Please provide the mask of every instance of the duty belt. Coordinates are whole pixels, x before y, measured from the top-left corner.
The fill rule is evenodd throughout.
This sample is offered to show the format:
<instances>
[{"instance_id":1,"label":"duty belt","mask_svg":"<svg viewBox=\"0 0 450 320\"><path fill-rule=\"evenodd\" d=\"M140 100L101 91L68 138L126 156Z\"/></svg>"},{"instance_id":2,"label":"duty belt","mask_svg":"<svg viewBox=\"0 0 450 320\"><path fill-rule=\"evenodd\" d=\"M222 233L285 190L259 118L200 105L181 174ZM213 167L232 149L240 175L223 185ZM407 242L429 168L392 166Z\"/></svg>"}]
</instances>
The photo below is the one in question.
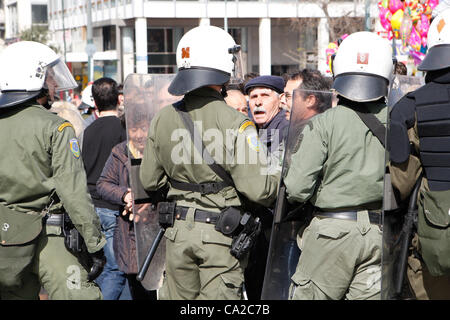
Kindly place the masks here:
<instances>
[{"instance_id":1,"label":"duty belt","mask_svg":"<svg viewBox=\"0 0 450 320\"><path fill-rule=\"evenodd\" d=\"M219 218L220 213L218 213L207 211L196 209L195 210L194 221L199 222L214 224L214 226L217 222ZM186 220L186 216L188 211L190 208L186 207L179 207L177 206L175 210L175 219L180 220Z\"/></svg>"},{"instance_id":2,"label":"duty belt","mask_svg":"<svg viewBox=\"0 0 450 320\"><path fill-rule=\"evenodd\" d=\"M50 214L45 218L45 222L47 225L54 226L62 226L63 224L63 214Z\"/></svg>"},{"instance_id":3,"label":"duty belt","mask_svg":"<svg viewBox=\"0 0 450 320\"><path fill-rule=\"evenodd\" d=\"M353 211L333 212L326 212L321 211L314 213L315 218L316 217L330 218L346 220L351 220L356 221L357 219L357 211ZM368 211L369 220L371 224L375 224L380 225L382 224L382 216L380 212L370 211Z\"/></svg>"}]
</instances>

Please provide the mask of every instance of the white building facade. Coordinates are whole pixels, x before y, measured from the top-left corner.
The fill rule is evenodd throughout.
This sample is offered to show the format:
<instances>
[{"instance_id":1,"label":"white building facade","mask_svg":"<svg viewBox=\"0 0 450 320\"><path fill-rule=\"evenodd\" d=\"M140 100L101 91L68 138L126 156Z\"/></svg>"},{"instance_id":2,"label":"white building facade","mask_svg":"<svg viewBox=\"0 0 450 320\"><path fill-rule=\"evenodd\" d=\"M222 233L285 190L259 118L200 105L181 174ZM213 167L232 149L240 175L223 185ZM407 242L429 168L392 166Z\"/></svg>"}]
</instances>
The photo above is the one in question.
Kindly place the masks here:
<instances>
[{"instance_id":1,"label":"white building facade","mask_svg":"<svg viewBox=\"0 0 450 320\"><path fill-rule=\"evenodd\" d=\"M3 12L5 30L4 37L7 44L15 41L18 39L20 32L31 28L34 26L48 26L48 15L47 0L3 0L1 4Z\"/></svg>"},{"instance_id":2,"label":"white building facade","mask_svg":"<svg viewBox=\"0 0 450 320\"><path fill-rule=\"evenodd\" d=\"M275 74L279 75L307 67L321 70L324 73L327 69L325 50L330 42L337 39L329 39L328 22L330 18L350 15L362 19L368 12L372 18L378 15L376 1L357 0L353 1L328 1L328 19L317 1L289 0L224 0L220 1L198 0L91 0L92 38L95 49L93 57L94 79L104 76L111 77L122 83L129 73L176 73L176 48L179 40L188 30L202 24L218 26L226 29L242 47L244 72L257 72L262 75ZM86 50L88 31L88 0L48 0L48 24L53 37L53 42L59 46L77 80L84 87L89 79L88 56ZM299 28L297 22L304 18L306 22Z\"/></svg>"}]
</instances>

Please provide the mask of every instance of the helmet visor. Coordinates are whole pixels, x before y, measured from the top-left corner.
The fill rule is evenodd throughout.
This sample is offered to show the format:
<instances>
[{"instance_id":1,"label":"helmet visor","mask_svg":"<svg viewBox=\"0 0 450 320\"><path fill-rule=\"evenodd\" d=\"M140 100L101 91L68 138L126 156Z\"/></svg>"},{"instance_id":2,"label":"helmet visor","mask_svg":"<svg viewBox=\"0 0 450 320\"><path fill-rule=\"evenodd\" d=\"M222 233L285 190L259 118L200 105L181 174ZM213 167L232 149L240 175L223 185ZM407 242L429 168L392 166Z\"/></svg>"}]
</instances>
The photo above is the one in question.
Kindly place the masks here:
<instances>
[{"instance_id":1,"label":"helmet visor","mask_svg":"<svg viewBox=\"0 0 450 320\"><path fill-rule=\"evenodd\" d=\"M239 84L243 83L244 79L242 61L241 50L241 46L237 45L236 44L233 48L229 48L229 52L233 55L232 59L234 64L233 69L233 71L230 78L230 84Z\"/></svg>"},{"instance_id":2,"label":"helmet visor","mask_svg":"<svg viewBox=\"0 0 450 320\"><path fill-rule=\"evenodd\" d=\"M55 63L48 66L46 74L46 79L43 87L51 92L58 92L73 89L79 86L78 85L64 62L59 59Z\"/></svg>"}]
</instances>

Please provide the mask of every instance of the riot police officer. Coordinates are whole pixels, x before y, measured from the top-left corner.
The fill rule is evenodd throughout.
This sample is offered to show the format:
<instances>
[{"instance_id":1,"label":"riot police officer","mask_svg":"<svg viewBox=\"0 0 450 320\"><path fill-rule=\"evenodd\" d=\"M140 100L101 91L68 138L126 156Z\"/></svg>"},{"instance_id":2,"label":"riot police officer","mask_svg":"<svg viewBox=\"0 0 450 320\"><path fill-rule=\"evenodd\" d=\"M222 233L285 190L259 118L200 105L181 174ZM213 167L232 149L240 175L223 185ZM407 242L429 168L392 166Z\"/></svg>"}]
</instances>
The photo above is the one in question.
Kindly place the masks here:
<instances>
[{"instance_id":1,"label":"riot police officer","mask_svg":"<svg viewBox=\"0 0 450 320\"><path fill-rule=\"evenodd\" d=\"M0 160L0 223L2 227L0 247L0 299L37 299L41 286L48 292L50 299L101 299L102 295L98 287L91 281L100 273L104 263L103 248L106 241L100 230L100 225L87 190L86 178L74 129L70 123L47 110L56 92L76 88L77 84L64 63L51 48L39 43L26 41L12 44L3 51L0 60L0 90L0 141L2 153ZM76 256L65 247L78 251L81 244L72 242L81 240L76 231L83 237L89 255ZM89 259L89 264L80 264L77 257ZM68 233L71 243L65 243L63 231Z\"/></svg>"},{"instance_id":2,"label":"riot police officer","mask_svg":"<svg viewBox=\"0 0 450 320\"><path fill-rule=\"evenodd\" d=\"M229 34L220 28L211 26L200 26L191 30L182 37L177 49L178 72L168 89L171 94L184 97L182 101L162 109L152 120L140 172L140 178L145 190L154 191L168 183L169 187L167 200L176 205L174 226L166 229L166 274L158 299L242 299L243 273L247 259L246 255L239 258L229 253L235 235L230 231L238 225L244 215L241 205L245 198L266 206L270 205L275 199L278 182L277 175L269 175L264 165L267 161L265 152L259 141L255 125L243 114L226 105L223 94L225 86L238 68L238 52L240 48ZM187 133L179 135L188 138L191 134L201 138L194 144L189 140L184 144L192 152L180 153L178 140L171 139L180 128L187 128L185 124L186 116L193 122L193 129L182 129ZM211 133L217 139L199 152L197 147L202 148L202 139ZM205 161L206 153L213 157ZM185 153L187 158L180 159Z\"/></svg>"},{"instance_id":3,"label":"riot police officer","mask_svg":"<svg viewBox=\"0 0 450 320\"><path fill-rule=\"evenodd\" d=\"M450 299L450 243L448 239L448 215L450 207L450 179L449 173L450 137L447 128L449 124L450 98L448 94L450 87L450 9L446 9L437 16L430 25L428 36L428 51L418 69L426 72L424 86L405 95L393 108L390 115L390 125L388 139L390 147L390 163L389 167L393 188L397 191L401 201L407 200L418 178L420 185L418 200L418 222L413 237L408 259L407 274L410 286L416 299Z\"/></svg>"},{"instance_id":4,"label":"riot police officer","mask_svg":"<svg viewBox=\"0 0 450 320\"><path fill-rule=\"evenodd\" d=\"M383 194L384 148L382 143L360 117L360 113L369 114L375 122L381 125L386 123L386 109L385 98L393 69L392 52L389 42L370 32L357 32L346 38L341 44L333 61L334 89L337 93L339 101L338 105L312 118L302 131L302 138L296 144L289 168L284 178L288 201L304 203L308 200L314 207L312 219L298 241L301 253L296 271L292 277L289 299L379 299L380 293L382 232L381 231L381 209Z\"/></svg>"}]
</instances>

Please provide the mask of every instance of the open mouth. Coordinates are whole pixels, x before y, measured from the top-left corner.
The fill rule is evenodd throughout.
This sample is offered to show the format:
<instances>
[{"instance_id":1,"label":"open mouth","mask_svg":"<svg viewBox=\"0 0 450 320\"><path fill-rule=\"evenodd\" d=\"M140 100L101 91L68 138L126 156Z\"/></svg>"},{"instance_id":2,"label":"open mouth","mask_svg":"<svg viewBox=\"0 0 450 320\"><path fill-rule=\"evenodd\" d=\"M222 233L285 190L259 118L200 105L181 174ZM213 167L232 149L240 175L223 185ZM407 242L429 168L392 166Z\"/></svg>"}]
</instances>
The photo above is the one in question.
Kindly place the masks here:
<instances>
[{"instance_id":1,"label":"open mouth","mask_svg":"<svg viewBox=\"0 0 450 320\"><path fill-rule=\"evenodd\" d=\"M264 109L262 108L255 108L254 112L253 112L255 116L260 115L264 115L266 113Z\"/></svg>"}]
</instances>

